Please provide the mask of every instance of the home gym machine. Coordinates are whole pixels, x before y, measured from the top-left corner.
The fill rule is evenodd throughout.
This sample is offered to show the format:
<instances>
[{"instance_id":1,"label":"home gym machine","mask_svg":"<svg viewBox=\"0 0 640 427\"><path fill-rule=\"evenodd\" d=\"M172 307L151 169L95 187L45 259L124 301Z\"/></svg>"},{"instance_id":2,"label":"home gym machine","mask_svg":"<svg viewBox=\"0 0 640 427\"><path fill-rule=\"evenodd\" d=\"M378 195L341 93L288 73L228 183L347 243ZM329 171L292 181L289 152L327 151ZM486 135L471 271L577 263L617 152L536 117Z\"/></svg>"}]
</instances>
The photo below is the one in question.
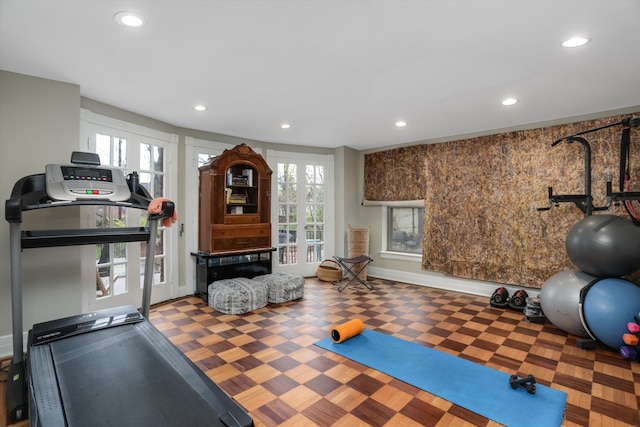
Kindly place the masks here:
<instances>
[{"instance_id":1,"label":"home gym machine","mask_svg":"<svg viewBox=\"0 0 640 427\"><path fill-rule=\"evenodd\" d=\"M45 173L27 176L17 181L5 206L5 216L10 225L13 358L8 371L6 400L9 421L16 421L29 417L31 426L167 425L252 426L253 422L249 416L148 321L158 220L173 218L175 208L172 202L163 199L159 213L149 213L147 227L99 228L21 231L23 211L66 206L100 205L149 210L153 200L134 171L126 179L121 169L101 165L98 154L73 152L70 165L47 165ZM104 244L118 242L147 242L141 313L132 306L119 307L36 324L29 333L27 357L23 352L22 250L32 248Z\"/></svg>"},{"instance_id":2,"label":"home gym machine","mask_svg":"<svg viewBox=\"0 0 640 427\"><path fill-rule=\"evenodd\" d=\"M631 128L640 127L640 117L633 117L561 138L552 143L553 147L564 141L568 143L580 142L585 148L585 194L569 195L553 194L553 189L549 187L549 205L537 210L547 210L564 202L572 202L584 213L584 218L572 226L568 231L565 244L566 254L578 270L559 272L545 281L539 295L541 309L550 322L565 332L588 339L576 341L579 348L590 349L601 343L613 348L620 348L623 343L624 324L638 312L640 297L640 286L621 277L640 271L640 218L636 207L640 197L640 192L632 190L631 179L634 170L631 166ZM618 191L613 191L611 181L606 182L606 203L602 206L594 206L591 191L591 153L589 144L583 135L615 126L622 126L620 154ZM623 204L632 221L613 214L591 215L597 211L602 211Z\"/></svg>"},{"instance_id":3,"label":"home gym machine","mask_svg":"<svg viewBox=\"0 0 640 427\"><path fill-rule=\"evenodd\" d=\"M548 206L536 209L540 211L545 211L564 202L574 203L583 213L585 217L590 216L593 212L606 210L610 208L612 204L618 205L622 202L633 223L640 226L640 217L634 210L632 201L640 201L640 192L630 192L630 160L631 128L640 127L640 117L632 117L592 129L587 130L563 137L553 142L551 146L555 146L565 141L569 143L578 142L584 146L584 194L570 194L566 195L554 194L552 187L548 187ZM590 133L616 126L622 126L620 153L618 192L613 191L611 181L607 182L606 191L606 204L602 206L594 206L593 201L591 184L592 180L591 173L591 148L589 142L581 136Z\"/></svg>"}]
</instances>

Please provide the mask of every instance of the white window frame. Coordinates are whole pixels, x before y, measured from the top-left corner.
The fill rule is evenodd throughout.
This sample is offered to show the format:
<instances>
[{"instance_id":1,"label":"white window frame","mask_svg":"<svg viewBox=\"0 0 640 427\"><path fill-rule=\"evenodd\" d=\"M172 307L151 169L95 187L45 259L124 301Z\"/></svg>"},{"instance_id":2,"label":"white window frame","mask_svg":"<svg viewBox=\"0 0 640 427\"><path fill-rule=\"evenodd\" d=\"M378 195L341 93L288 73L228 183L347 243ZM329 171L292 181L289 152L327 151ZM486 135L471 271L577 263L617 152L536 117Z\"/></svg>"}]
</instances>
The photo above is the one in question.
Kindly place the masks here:
<instances>
[{"instance_id":1,"label":"white window frame","mask_svg":"<svg viewBox=\"0 0 640 427\"><path fill-rule=\"evenodd\" d=\"M413 201L381 202L364 201L362 205L369 206L380 206L381 212L381 248L379 252L380 258L413 262L420 263L422 262L422 253L414 253L394 251L388 250L389 221L388 214L388 207L401 208L424 208L424 200L415 200Z\"/></svg>"}]
</instances>

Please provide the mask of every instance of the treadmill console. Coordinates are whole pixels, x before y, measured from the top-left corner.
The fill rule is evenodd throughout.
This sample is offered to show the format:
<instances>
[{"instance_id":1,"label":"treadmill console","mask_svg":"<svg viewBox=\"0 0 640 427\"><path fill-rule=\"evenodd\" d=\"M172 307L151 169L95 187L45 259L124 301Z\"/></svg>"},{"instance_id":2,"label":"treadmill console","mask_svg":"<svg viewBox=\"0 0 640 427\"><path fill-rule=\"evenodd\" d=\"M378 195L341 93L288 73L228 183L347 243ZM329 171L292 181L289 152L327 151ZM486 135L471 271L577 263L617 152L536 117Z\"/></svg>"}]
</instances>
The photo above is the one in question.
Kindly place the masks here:
<instances>
[{"instance_id":1,"label":"treadmill console","mask_svg":"<svg viewBox=\"0 0 640 427\"><path fill-rule=\"evenodd\" d=\"M83 164L64 165L56 164L48 164L45 171L46 179L46 190L49 197L56 200L73 201L87 199L107 200L117 202L128 201L132 196L122 170L114 167Z\"/></svg>"}]
</instances>

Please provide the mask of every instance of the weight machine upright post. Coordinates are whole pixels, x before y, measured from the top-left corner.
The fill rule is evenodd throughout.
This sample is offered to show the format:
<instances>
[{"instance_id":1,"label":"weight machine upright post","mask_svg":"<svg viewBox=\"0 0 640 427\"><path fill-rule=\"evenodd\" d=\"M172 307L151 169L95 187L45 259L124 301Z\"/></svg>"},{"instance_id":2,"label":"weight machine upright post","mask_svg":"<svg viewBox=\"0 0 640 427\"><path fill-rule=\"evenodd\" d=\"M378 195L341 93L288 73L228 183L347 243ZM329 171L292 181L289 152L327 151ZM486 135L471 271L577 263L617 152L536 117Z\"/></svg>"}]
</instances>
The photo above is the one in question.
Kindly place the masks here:
<instances>
[{"instance_id":1,"label":"weight machine upright post","mask_svg":"<svg viewBox=\"0 0 640 427\"><path fill-rule=\"evenodd\" d=\"M586 210L587 208L586 216L590 216L593 211L592 182L591 173L591 151L589 143L583 138L579 138L579 141L583 144L585 151L585 157L584 161L585 165L585 190L587 197L586 203L587 203Z\"/></svg>"},{"instance_id":2,"label":"weight machine upright post","mask_svg":"<svg viewBox=\"0 0 640 427\"><path fill-rule=\"evenodd\" d=\"M591 172L591 152L590 145L587 140L581 137L573 136L566 138L567 143L578 142L583 145L585 151L584 160L584 164L585 174L584 178L585 194L585 203L583 211L585 217L592 215L594 209L592 193L591 189L592 185Z\"/></svg>"},{"instance_id":3,"label":"weight machine upright post","mask_svg":"<svg viewBox=\"0 0 640 427\"><path fill-rule=\"evenodd\" d=\"M145 319L149 320L150 303L154 272L155 242L157 233L158 221L157 219L151 219L148 221L149 229L149 239L147 244L145 264L145 272L143 284L142 305L142 314Z\"/></svg>"}]
</instances>

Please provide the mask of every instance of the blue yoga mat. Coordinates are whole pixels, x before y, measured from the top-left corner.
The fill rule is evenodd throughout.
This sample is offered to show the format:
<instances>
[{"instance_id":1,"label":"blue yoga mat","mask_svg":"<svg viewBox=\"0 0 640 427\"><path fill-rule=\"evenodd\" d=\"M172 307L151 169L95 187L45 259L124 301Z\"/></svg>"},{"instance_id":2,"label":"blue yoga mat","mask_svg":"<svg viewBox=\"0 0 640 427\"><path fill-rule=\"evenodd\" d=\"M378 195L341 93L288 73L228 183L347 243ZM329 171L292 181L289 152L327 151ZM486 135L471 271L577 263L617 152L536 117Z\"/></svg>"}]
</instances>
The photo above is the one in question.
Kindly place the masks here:
<instances>
[{"instance_id":1,"label":"blue yoga mat","mask_svg":"<svg viewBox=\"0 0 640 427\"><path fill-rule=\"evenodd\" d=\"M536 394L530 394L523 388L513 389L509 383L509 374L417 344L374 331L365 329L362 333L338 345L328 337L315 343L318 346L384 373L506 426L511 427L551 427L561 426L563 418L567 394L536 383Z\"/></svg>"}]
</instances>

